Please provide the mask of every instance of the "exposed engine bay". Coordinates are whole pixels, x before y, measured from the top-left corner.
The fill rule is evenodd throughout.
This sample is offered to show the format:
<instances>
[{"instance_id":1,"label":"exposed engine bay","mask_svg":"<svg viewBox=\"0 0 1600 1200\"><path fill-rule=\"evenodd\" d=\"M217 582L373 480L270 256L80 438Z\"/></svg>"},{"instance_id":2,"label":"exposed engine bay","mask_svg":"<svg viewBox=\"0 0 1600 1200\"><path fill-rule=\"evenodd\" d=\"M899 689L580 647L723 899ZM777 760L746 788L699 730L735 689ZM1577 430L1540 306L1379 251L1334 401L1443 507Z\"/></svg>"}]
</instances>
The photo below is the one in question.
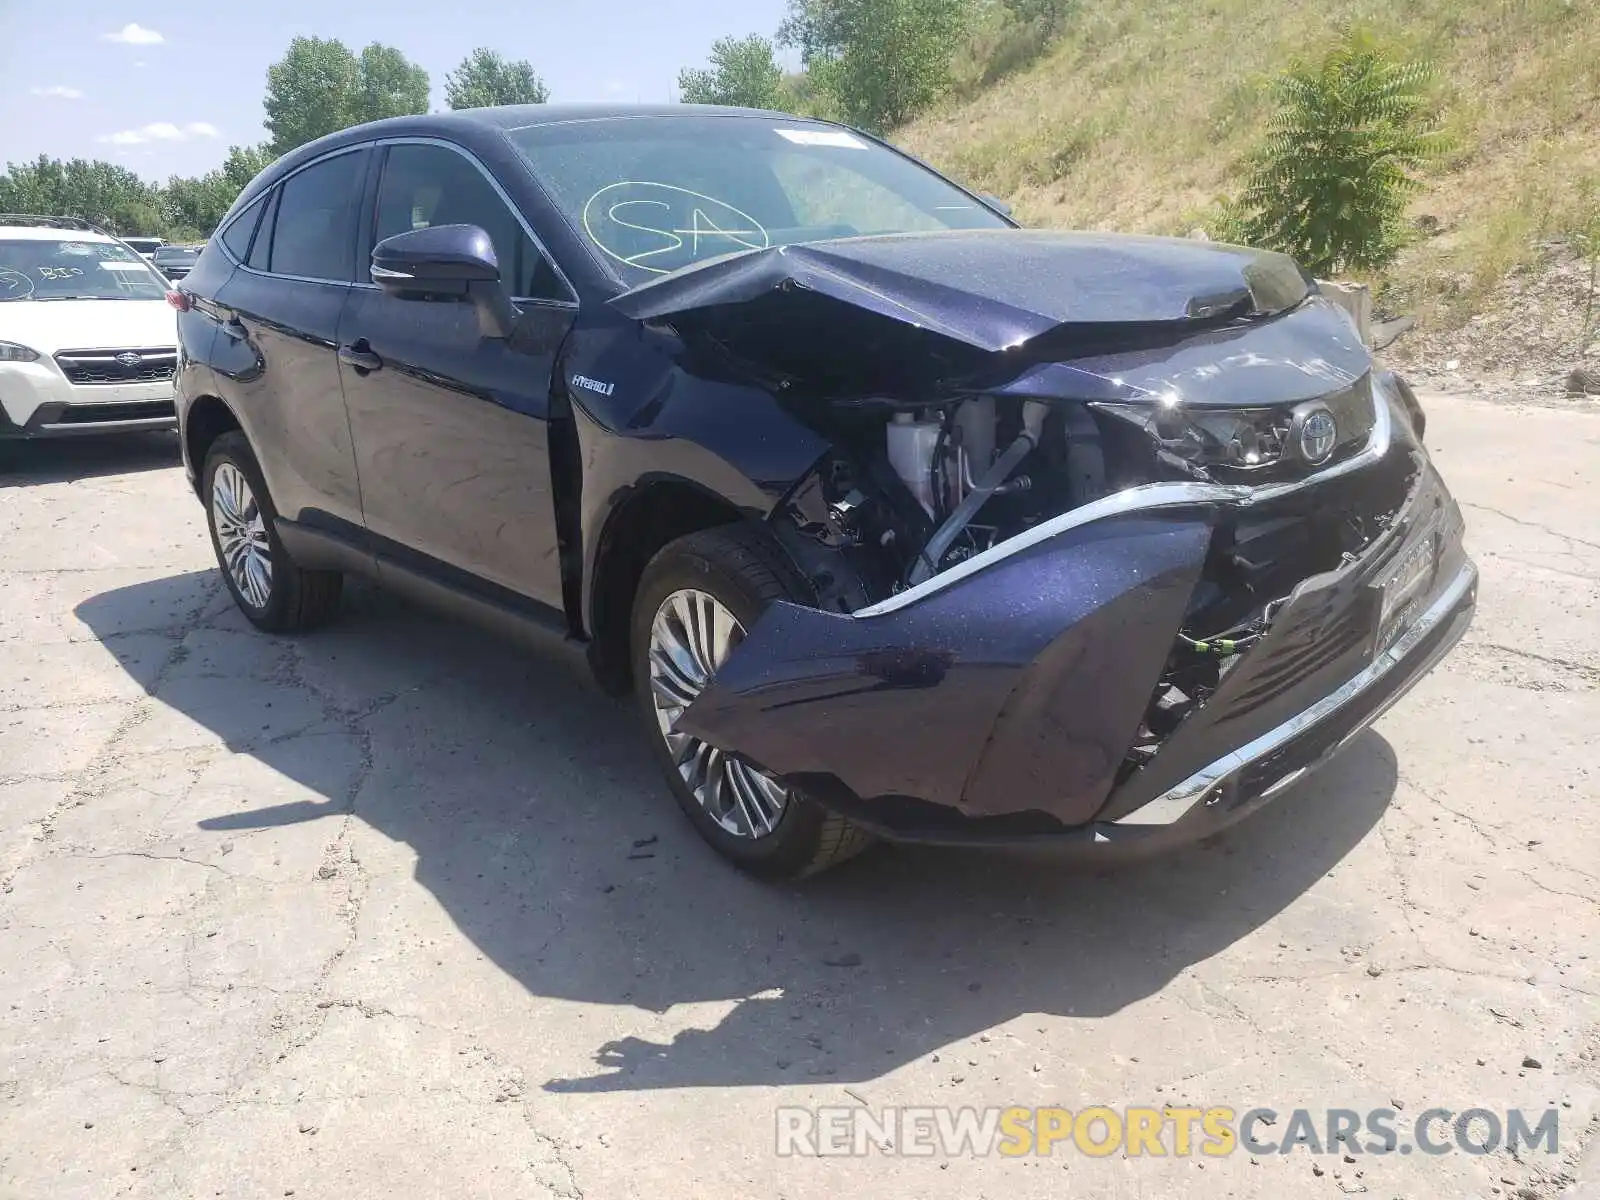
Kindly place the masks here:
<instances>
[{"instance_id":1,"label":"exposed engine bay","mask_svg":"<svg viewBox=\"0 0 1600 1200\"><path fill-rule=\"evenodd\" d=\"M1243 653L1262 636L1300 582L1351 562L1391 525L1410 493L1419 466L1409 453L1393 453L1357 472L1303 488L1268 488L1309 476L1364 448L1373 425L1373 382L1369 375L1325 401L1273 408L1185 411L1177 407L1091 404L987 395L919 408L884 400L835 404L827 419L838 450L793 496L776 528L815 590L818 607L849 614L879 603L1053 519L1125 489L1170 481L1259 485L1263 503L1216 504L1211 544L1203 572L1124 768L1123 778L1150 759L1186 716L1202 707ZM1307 408L1337 414L1334 423L1350 433L1317 464L1307 460Z\"/></svg>"},{"instance_id":2,"label":"exposed engine bay","mask_svg":"<svg viewBox=\"0 0 1600 1200\"><path fill-rule=\"evenodd\" d=\"M807 569L822 608L850 613L917 585L1054 517L1126 489L1159 482L1276 483L1302 477L1340 460L1331 452L1315 464L1295 460L1287 449L1299 416L1242 410L1141 414L1134 406L987 396L916 408L885 400L835 404L827 420L838 451L791 497L780 532ZM1247 636L1272 602L1306 576L1331 569L1372 541L1404 499L1403 479L1384 489L1366 472L1356 488L1321 490L1296 504L1291 490L1280 503L1222 515L1213 552L1218 568L1196 599L1194 638L1207 641ZM1372 426L1370 381L1365 379L1346 391L1366 404L1367 419L1343 445L1359 449ZM1352 411L1359 406L1341 397L1339 406Z\"/></svg>"}]
</instances>

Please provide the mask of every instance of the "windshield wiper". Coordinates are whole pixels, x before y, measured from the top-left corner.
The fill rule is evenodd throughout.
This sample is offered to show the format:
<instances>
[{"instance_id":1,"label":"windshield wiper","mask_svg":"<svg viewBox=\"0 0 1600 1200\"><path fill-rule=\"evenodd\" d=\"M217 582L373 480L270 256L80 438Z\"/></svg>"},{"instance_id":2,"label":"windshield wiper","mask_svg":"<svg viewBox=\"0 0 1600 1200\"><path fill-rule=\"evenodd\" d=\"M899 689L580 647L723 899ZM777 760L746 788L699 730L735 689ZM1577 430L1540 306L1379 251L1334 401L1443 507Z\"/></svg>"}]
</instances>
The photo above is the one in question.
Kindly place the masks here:
<instances>
[{"instance_id":1,"label":"windshield wiper","mask_svg":"<svg viewBox=\"0 0 1600 1200\"><path fill-rule=\"evenodd\" d=\"M117 301L130 300L146 300L155 299L159 297L153 297L122 295L60 295L55 294L43 296L35 295L33 299L39 301L100 300L113 300Z\"/></svg>"}]
</instances>

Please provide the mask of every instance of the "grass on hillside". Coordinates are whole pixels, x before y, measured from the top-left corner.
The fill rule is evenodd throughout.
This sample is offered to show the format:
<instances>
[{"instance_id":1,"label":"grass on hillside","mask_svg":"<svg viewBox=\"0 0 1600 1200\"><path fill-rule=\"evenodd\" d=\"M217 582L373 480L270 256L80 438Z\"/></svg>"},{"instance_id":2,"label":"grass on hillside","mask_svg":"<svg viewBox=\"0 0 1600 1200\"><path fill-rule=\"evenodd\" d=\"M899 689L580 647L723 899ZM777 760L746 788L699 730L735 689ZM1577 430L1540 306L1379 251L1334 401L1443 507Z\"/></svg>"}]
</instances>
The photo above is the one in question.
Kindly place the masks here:
<instances>
[{"instance_id":1,"label":"grass on hillside","mask_svg":"<svg viewBox=\"0 0 1600 1200\"><path fill-rule=\"evenodd\" d=\"M983 38L957 67L958 91L944 106L896 133L896 140L973 187L1009 198L1026 224L1173 233L1203 226L1218 198L1238 192L1244 159L1258 144L1268 112L1270 79L1295 57L1320 54L1343 18L1365 25L1403 55L1426 57L1439 67L1438 113L1454 147L1429 173L1411 211L1424 231L1380 283L1387 305L1417 310L1427 322L1454 326L1476 313L1507 270L1537 258L1541 242L1600 231L1600 0L1083 0L1057 40L1036 61L986 87L981 85L997 43Z\"/></svg>"}]
</instances>

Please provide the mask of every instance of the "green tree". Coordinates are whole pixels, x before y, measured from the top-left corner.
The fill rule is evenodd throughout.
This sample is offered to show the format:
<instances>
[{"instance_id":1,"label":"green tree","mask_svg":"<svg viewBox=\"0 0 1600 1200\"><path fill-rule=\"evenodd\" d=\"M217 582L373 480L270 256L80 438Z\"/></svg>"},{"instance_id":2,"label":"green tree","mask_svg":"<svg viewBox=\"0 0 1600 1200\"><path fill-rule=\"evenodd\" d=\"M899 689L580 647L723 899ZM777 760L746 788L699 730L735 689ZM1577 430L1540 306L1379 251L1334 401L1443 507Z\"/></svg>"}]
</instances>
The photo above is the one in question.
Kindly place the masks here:
<instances>
[{"instance_id":1,"label":"green tree","mask_svg":"<svg viewBox=\"0 0 1600 1200\"><path fill-rule=\"evenodd\" d=\"M65 162L42 155L34 163L8 164L0 179L0 211L81 217L122 235L159 235L165 230L159 189L124 167L98 160L73 159Z\"/></svg>"},{"instance_id":2,"label":"green tree","mask_svg":"<svg viewBox=\"0 0 1600 1200\"><path fill-rule=\"evenodd\" d=\"M425 113L428 108L430 82L427 70L409 61L398 49L374 43L364 48L358 60L358 86L350 114L355 124L396 116Z\"/></svg>"},{"instance_id":3,"label":"green tree","mask_svg":"<svg viewBox=\"0 0 1600 1200\"><path fill-rule=\"evenodd\" d=\"M245 186L273 160L263 147L231 146L223 165L199 177L172 177L161 191L161 208L170 232L168 236L179 236L186 239L208 236L214 230Z\"/></svg>"},{"instance_id":4,"label":"green tree","mask_svg":"<svg viewBox=\"0 0 1600 1200\"><path fill-rule=\"evenodd\" d=\"M231 146L228 155L220 169L224 177L235 193L230 201L277 157L264 145L252 146Z\"/></svg>"},{"instance_id":5,"label":"green tree","mask_svg":"<svg viewBox=\"0 0 1600 1200\"><path fill-rule=\"evenodd\" d=\"M358 87L359 67L354 56L342 41L298 36L292 40L283 59L269 67L264 107L266 114L264 124L270 135L273 152L281 155L305 143L349 125L353 97Z\"/></svg>"},{"instance_id":6,"label":"green tree","mask_svg":"<svg viewBox=\"0 0 1600 1200\"><path fill-rule=\"evenodd\" d=\"M720 38L713 44L709 68L685 68L680 71L678 81L681 100L686 103L739 106L762 109L776 109L782 106L783 73L776 60L772 41L757 34L742 38Z\"/></svg>"},{"instance_id":7,"label":"green tree","mask_svg":"<svg viewBox=\"0 0 1600 1200\"><path fill-rule=\"evenodd\" d=\"M448 105L452 110L506 105L545 103L549 98L549 89L528 61L523 60L509 61L491 49L479 47L464 59L455 71L445 75L445 94Z\"/></svg>"},{"instance_id":8,"label":"green tree","mask_svg":"<svg viewBox=\"0 0 1600 1200\"><path fill-rule=\"evenodd\" d=\"M237 194L229 185L221 170L217 169L199 177L172 177L162 190L161 205L165 224L168 230L186 237L207 236L220 221Z\"/></svg>"},{"instance_id":9,"label":"green tree","mask_svg":"<svg viewBox=\"0 0 1600 1200\"><path fill-rule=\"evenodd\" d=\"M970 11L969 0L790 0L789 13L779 31L779 42L799 48L808 71L847 121L880 134L902 124L937 99L948 88L952 58Z\"/></svg>"},{"instance_id":10,"label":"green tree","mask_svg":"<svg viewBox=\"0 0 1600 1200\"><path fill-rule=\"evenodd\" d=\"M271 135L270 152L279 156L305 143L348 126L385 117L426 112L430 84L425 70L411 63L398 50L375 43L366 47L358 57L339 40L300 36L293 39L283 59L269 67L265 102L265 125Z\"/></svg>"},{"instance_id":11,"label":"green tree","mask_svg":"<svg viewBox=\"0 0 1600 1200\"><path fill-rule=\"evenodd\" d=\"M148 182L124 167L98 160L59 160L43 156L29 164L9 164L0 176L0 211L83 217L116 233L193 240L209 235L241 191L272 159L263 147L232 146L223 165L199 177L171 177L163 187Z\"/></svg>"},{"instance_id":12,"label":"green tree","mask_svg":"<svg viewBox=\"0 0 1600 1200\"><path fill-rule=\"evenodd\" d=\"M1295 62L1274 84L1276 107L1265 144L1254 160L1238 210L1238 229L1247 242L1288 252L1315 274L1380 270L1394 261L1406 237L1405 209L1419 183L1415 173L1446 148L1445 138L1430 122L1429 86L1435 73L1427 63L1395 61L1365 34L1347 25L1319 63Z\"/></svg>"}]
</instances>

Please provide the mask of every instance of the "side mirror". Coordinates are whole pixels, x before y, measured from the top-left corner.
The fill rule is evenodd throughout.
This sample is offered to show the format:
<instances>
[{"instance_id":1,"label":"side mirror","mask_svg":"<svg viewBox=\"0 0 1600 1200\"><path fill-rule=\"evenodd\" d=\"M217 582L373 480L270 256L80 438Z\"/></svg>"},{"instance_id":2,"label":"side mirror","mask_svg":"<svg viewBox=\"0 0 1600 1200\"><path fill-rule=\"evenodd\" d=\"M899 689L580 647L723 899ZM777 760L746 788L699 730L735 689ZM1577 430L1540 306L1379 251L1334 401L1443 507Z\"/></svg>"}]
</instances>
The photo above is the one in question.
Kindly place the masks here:
<instances>
[{"instance_id":1,"label":"side mirror","mask_svg":"<svg viewBox=\"0 0 1600 1200\"><path fill-rule=\"evenodd\" d=\"M412 230L386 238L373 248L370 271L373 282L394 298L412 300L469 299L478 311L483 337L508 338L518 316L501 284L500 271L491 239L481 228L470 225L441 225Z\"/></svg>"},{"instance_id":2,"label":"side mirror","mask_svg":"<svg viewBox=\"0 0 1600 1200\"><path fill-rule=\"evenodd\" d=\"M1005 216L1009 217L1013 215L1013 210L1012 206L997 196L989 193L980 193L979 198L988 206Z\"/></svg>"}]
</instances>

